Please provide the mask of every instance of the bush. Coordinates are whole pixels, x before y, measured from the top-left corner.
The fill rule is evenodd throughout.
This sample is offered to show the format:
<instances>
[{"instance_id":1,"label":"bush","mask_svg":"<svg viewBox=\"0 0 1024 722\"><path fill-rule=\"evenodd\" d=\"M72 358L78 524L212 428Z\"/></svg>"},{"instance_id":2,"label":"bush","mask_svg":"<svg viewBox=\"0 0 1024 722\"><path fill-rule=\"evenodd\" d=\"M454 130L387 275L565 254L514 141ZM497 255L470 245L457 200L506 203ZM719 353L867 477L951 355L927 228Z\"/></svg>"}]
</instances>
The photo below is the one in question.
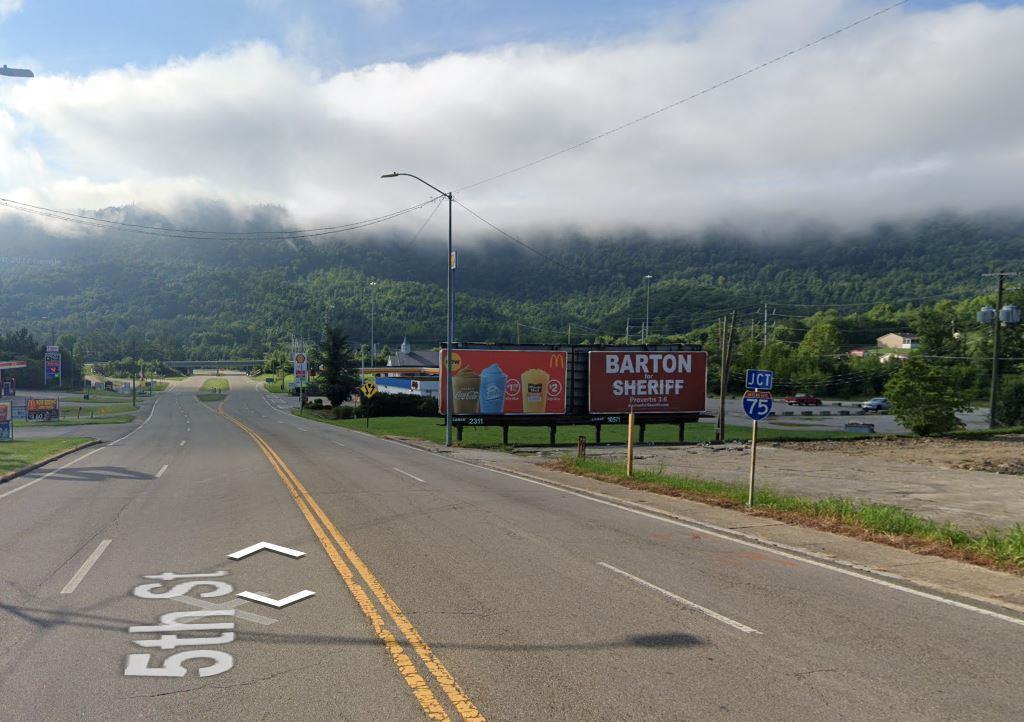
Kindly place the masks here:
<instances>
[{"instance_id":1,"label":"bush","mask_svg":"<svg viewBox=\"0 0 1024 722\"><path fill-rule=\"evenodd\" d=\"M892 403L895 419L919 436L945 433L956 429L960 423L954 413L969 410L969 395L967 390L957 384L946 367L927 362L914 356L898 362L901 366L885 386L886 395Z\"/></svg>"},{"instance_id":2,"label":"bush","mask_svg":"<svg viewBox=\"0 0 1024 722\"><path fill-rule=\"evenodd\" d=\"M353 406L349 405L340 405L332 407L332 417L335 419L351 419L355 417L355 410Z\"/></svg>"},{"instance_id":3,"label":"bush","mask_svg":"<svg viewBox=\"0 0 1024 722\"><path fill-rule=\"evenodd\" d=\"M1000 424L1010 426L1024 424L1024 377L1017 377L1003 381L1000 400L997 410L997 417Z\"/></svg>"},{"instance_id":4,"label":"bush","mask_svg":"<svg viewBox=\"0 0 1024 722\"><path fill-rule=\"evenodd\" d=\"M362 407L362 416L369 415L375 417L402 416L419 416L423 417L436 416L438 412L438 401L431 397L424 397L402 394L378 393L369 399L364 399Z\"/></svg>"}]
</instances>

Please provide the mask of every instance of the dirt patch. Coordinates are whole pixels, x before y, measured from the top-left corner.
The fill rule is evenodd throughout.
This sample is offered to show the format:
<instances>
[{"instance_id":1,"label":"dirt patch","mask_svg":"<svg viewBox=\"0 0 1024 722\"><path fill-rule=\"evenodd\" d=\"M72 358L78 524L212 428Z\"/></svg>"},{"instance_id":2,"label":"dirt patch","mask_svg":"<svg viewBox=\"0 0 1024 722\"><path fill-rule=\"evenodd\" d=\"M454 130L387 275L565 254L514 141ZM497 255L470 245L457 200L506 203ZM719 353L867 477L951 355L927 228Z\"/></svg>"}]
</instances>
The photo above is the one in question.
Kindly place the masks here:
<instances>
[{"instance_id":1,"label":"dirt patch","mask_svg":"<svg viewBox=\"0 0 1024 722\"><path fill-rule=\"evenodd\" d=\"M843 441L823 441L779 444L783 447L814 452L820 452L871 457L888 461L930 465L946 469L958 469L1020 475L1024 475L1024 435L1017 434L988 439L965 439L897 437Z\"/></svg>"}]
</instances>

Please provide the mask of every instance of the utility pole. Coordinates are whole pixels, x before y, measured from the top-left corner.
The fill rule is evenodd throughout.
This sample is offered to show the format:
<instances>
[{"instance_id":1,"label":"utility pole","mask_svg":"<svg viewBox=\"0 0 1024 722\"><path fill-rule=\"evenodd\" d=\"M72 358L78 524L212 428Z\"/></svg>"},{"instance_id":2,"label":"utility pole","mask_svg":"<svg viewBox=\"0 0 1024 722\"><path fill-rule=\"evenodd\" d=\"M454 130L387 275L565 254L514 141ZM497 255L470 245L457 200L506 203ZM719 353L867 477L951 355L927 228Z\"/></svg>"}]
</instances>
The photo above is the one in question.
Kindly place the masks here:
<instances>
[{"instance_id":1,"label":"utility pole","mask_svg":"<svg viewBox=\"0 0 1024 722\"><path fill-rule=\"evenodd\" d=\"M572 344L572 326L570 322L568 325L567 345L571 346Z\"/></svg>"},{"instance_id":2,"label":"utility pole","mask_svg":"<svg viewBox=\"0 0 1024 722\"><path fill-rule=\"evenodd\" d=\"M628 346L629 343L630 335L630 319L627 318L625 336L625 342Z\"/></svg>"},{"instance_id":3,"label":"utility pole","mask_svg":"<svg viewBox=\"0 0 1024 722\"><path fill-rule=\"evenodd\" d=\"M768 343L768 309L767 302L765 302L764 307L763 337L763 348L766 348Z\"/></svg>"},{"instance_id":4,"label":"utility pole","mask_svg":"<svg viewBox=\"0 0 1024 722\"><path fill-rule=\"evenodd\" d=\"M716 442L723 443L725 439L725 430L726 396L729 368L731 356L732 339L735 321L735 311L733 311L729 318L722 317L721 357L720 401L716 432Z\"/></svg>"},{"instance_id":5,"label":"utility pole","mask_svg":"<svg viewBox=\"0 0 1024 722\"><path fill-rule=\"evenodd\" d=\"M132 341L132 401L133 409L136 405L136 385L137 369L136 346L134 338Z\"/></svg>"},{"instance_id":6,"label":"utility pole","mask_svg":"<svg viewBox=\"0 0 1024 722\"><path fill-rule=\"evenodd\" d=\"M521 345L521 325L519 321L516 321L516 341L517 345Z\"/></svg>"},{"instance_id":7,"label":"utility pole","mask_svg":"<svg viewBox=\"0 0 1024 722\"><path fill-rule=\"evenodd\" d=\"M997 405L1000 380L1001 324L1001 317L1003 306L1004 278L1014 276L1024 275L1018 272L1008 272L1001 271L982 275L985 277L997 277L997 299L992 321L993 325L993 354L990 393L990 412L989 427L994 428L998 427L997 416Z\"/></svg>"},{"instance_id":8,"label":"utility pole","mask_svg":"<svg viewBox=\"0 0 1024 722\"><path fill-rule=\"evenodd\" d=\"M649 332L650 308L650 287L652 276L651 274L646 274L644 278L646 282L646 305L644 329L642 337L642 341L646 344L648 340Z\"/></svg>"}]
</instances>

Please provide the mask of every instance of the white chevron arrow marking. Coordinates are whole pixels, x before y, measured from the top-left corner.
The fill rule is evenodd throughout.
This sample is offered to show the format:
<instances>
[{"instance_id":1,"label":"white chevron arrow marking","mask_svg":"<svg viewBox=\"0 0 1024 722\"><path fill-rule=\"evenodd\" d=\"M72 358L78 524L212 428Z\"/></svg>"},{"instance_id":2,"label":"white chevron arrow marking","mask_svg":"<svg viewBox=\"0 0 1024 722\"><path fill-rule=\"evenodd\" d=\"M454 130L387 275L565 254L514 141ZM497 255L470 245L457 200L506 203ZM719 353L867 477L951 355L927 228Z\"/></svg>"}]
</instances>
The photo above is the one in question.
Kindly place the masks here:
<instances>
[{"instance_id":1,"label":"white chevron arrow marking","mask_svg":"<svg viewBox=\"0 0 1024 722\"><path fill-rule=\"evenodd\" d=\"M278 600L247 591L242 592L237 594L238 597L246 599L278 609L284 608L284 607L315 595L314 591L304 590Z\"/></svg>"},{"instance_id":2,"label":"white chevron arrow marking","mask_svg":"<svg viewBox=\"0 0 1024 722\"><path fill-rule=\"evenodd\" d=\"M304 552L267 542L261 542L245 548L228 555L228 559L239 560L264 549L272 551L294 558L299 558L306 555Z\"/></svg>"}]
</instances>

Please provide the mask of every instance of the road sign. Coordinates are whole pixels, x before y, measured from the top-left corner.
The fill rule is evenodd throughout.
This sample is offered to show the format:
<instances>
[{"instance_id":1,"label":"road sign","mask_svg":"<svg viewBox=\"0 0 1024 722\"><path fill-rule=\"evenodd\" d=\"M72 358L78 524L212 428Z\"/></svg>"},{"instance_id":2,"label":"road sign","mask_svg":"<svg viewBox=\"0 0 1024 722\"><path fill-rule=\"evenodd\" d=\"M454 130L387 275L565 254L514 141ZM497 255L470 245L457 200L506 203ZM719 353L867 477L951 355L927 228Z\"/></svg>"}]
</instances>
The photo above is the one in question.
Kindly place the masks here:
<instances>
[{"instance_id":1,"label":"road sign","mask_svg":"<svg viewBox=\"0 0 1024 722\"><path fill-rule=\"evenodd\" d=\"M370 380L363 384L360 388L361 391L366 398L370 398L376 394L378 389L374 381Z\"/></svg>"},{"instance_id":2,"label":"road sign","mask_svg":"<svg viewBox=\"0 0 1024 722\"><path fill-rule=\"evenodd\" d=\"M771 393L767 391L752 390L745 392L742 402L744 411L748 417L755 421L762 420L768 416L772 409L772 404L773 398Z\"/></svg>"},{"instance_id":3,"label":"road sign","mask_svg":"<svg viewBox=\"0 0 1024 722\"><path fill-rule=\"evenodd\" d=\"M774 371L755 369L748 369L746 372L746 388L754 390L758 389L763 390L772 390Z\"/></svg>"},{"instance_id":4,"label":"road sign","mask_svg":"<svg viewBox=\"0 0 1024 722\"><path fill-rule=\"evenodd\" d=\"M299 352L294 355L293 364L293 374L295 378L301 385L307 375L307 356L303 353Z\"/></svg>"}]
</instances>

